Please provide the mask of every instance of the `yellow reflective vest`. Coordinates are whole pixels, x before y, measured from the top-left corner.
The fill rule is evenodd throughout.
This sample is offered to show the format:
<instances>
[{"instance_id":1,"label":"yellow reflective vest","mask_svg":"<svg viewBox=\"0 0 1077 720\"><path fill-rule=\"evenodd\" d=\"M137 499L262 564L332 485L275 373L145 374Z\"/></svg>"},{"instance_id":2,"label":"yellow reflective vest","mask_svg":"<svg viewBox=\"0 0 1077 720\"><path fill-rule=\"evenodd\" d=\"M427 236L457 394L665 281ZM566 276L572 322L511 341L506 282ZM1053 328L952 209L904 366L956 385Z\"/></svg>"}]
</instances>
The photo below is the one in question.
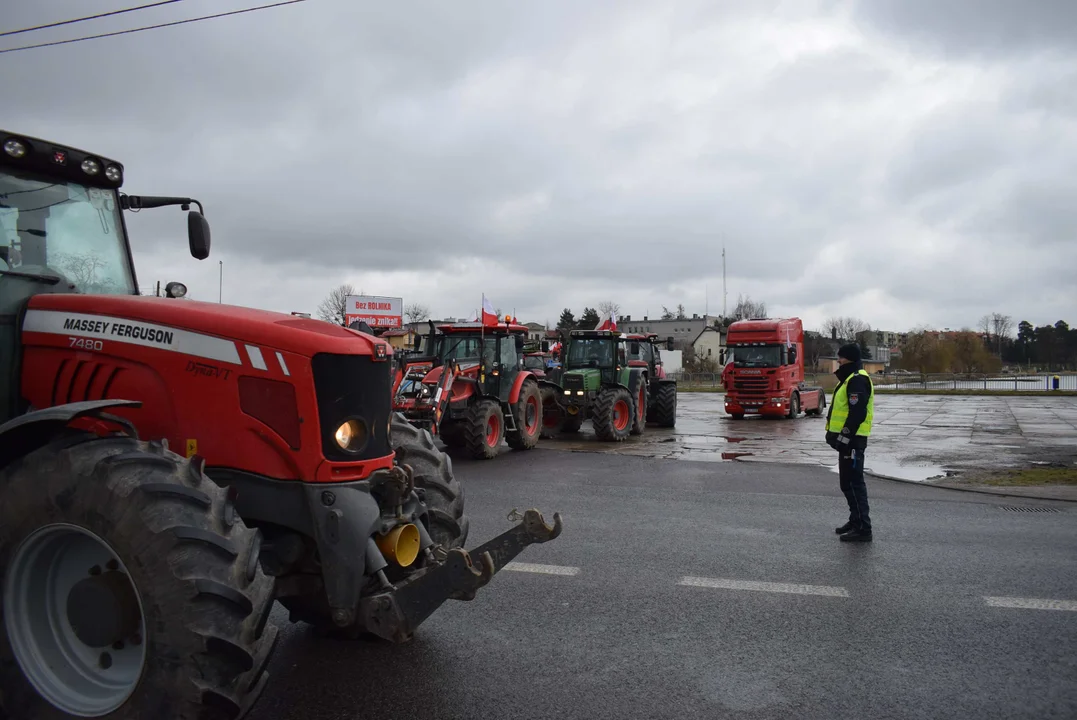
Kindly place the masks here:
<instances>
[{"instance_id":1,"label":"yellow reflective vest","mask_svg":"<svg viewBox=\"0 0 1077 720\"><path fill-rule=\"evenodd\" d=\"M841 433L849 414L850 406L848 394L848 381L853 375L850 375L846 380L839 384L834 393L828 419L827 431ZM862 375L867 379L871 391L866 399L867 405L866 417L857 430L856 435L866 437L870 435L872 427L874 400L874 391L870 376L865 370L861 369L854 375ZM856 402L864 402L864 398L858 398Z\"/></svg>"}]
</instances>

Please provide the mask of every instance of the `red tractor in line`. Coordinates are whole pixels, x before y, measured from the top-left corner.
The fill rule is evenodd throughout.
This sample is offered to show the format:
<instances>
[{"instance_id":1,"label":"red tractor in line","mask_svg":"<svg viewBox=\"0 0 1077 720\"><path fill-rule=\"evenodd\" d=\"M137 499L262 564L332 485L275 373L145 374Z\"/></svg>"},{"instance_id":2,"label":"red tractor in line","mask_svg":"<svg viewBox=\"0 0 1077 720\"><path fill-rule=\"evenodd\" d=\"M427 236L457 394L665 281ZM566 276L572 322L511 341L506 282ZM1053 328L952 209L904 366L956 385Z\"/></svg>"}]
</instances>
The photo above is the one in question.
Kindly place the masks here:
<instances>
[{"instance_id":1,"label":"red tractor in line","mask_svg":"<svg viewBox=\"0 0 1077 720\"><path fill-rule=\"evenodd\" d=\"M463 549L469 530L460 484L431 436L392 413L392 348L376 337L316 320L180 298L187 289L170 282L165 298L140 296L123 211L200 204L191 198L122 195L123 165L100 155L0 129L0 426L0 718L175 718L179 720L234 720L246 715L264 687L277 632L268 619L275 600L289 610L291 618L349 638L367 634L402 643L447 599L468 600L528 544L557 538L562 528L557 514L551 527L532 509L518 525L469 552ZM199 260L209 255L209 229L201 211L188 213L189 251Z\"/></svg>"},{"instance_id":2,"label":"red tractor in line","mask_svg":"<svg viewBox=\"0 0 1077 720\"><path fill-rule=\"evenodd\" d=\"M394 409L415 425L440 437L448 448L463 448L474 459L496 458L503 440L515 451L534 449L542 428L542 387L546 382L525 366L524 353L528 327L510 322L493 325L474 322L431 325L430 333L417 339L424 351L401 362L395 374L393 385Z\"/></svg>"}]
</instances>

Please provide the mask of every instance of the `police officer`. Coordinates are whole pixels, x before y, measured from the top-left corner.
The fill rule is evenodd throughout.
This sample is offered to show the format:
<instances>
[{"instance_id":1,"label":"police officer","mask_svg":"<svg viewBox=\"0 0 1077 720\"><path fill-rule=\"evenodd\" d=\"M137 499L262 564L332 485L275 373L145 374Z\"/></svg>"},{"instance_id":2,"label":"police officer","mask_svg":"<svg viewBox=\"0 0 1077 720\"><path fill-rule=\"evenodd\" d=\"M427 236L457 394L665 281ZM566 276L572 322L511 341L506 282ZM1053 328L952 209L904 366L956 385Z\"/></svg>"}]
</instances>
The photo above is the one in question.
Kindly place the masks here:
<instances>
[{"instance_id":1,"label":"police officer","mask_svg":"<svg viewBox=\"0 0 1077 720\"><path fill-rule=\"evenodd\" d=\"M835 530L843 541L871 542L872 538L866 483L864 477L864 454L872 428L874 397L872 381L862 366L860 347L856 344L846 344L838 350L839 366L835 373L839 381L835 389L827 420L826 442L839 452L839 479L840 487L847 500L850 512L849 521Z\"/></svg>"}]
</instances>

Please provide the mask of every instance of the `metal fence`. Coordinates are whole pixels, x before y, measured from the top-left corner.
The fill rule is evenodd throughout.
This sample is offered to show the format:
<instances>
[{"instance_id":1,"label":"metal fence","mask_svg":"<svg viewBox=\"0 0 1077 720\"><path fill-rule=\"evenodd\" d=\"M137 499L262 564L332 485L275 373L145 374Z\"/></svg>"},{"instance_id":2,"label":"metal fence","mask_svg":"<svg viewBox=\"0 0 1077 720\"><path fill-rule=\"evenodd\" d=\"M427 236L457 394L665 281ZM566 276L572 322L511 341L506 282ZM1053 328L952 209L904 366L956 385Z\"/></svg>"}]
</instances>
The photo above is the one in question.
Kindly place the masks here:
<instances>
[{"instance_id":1,"label":"metal fence","mask_svg":"<svg viewBox=\"0 0 1077 720\"><path fill-rule=\"evenodd\" d=\"M1077 391L1077 373L1013 374L964 374L944 373L938 374L893 373L872 375L874 387L881 389L914 390L982 390L1005 391L1041 391L1062 390ZM669 374L683 387L722 388L721 373L698 373L678 372ZM819 385L831 390L836 383L834 374L806 374L805 383L811 385Z\"/></svg>"}]
</instances>

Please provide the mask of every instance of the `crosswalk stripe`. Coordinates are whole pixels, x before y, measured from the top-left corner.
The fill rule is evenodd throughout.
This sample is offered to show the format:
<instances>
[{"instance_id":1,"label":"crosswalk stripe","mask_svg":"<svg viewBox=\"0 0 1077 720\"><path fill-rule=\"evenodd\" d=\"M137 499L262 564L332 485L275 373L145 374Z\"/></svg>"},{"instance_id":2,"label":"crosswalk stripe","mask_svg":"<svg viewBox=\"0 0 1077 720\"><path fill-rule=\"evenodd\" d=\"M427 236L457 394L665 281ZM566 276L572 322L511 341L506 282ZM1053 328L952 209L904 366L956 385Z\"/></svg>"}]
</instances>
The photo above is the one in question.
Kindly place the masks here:
<instances>
[{"instance_id":1,"label":"crosswalk stripe","mask_svg":"<svg viewBox=\"0 0 1077 720\"><path fill-rule=\"evenodd\" d=\"M987 605L993 607L1024 609L1050 610L1077 611L1077 601L1064 600L1006 597L983 597Z\"/></svg>"},{"instance_id":2,"label":"crosswalk stripe","mask_svg":"<svg viewBox=\"0 0 1077 720\"><path fill-rule=\"evenodd\" d=\"M556 575L571 576L577 575L580 572L578 567L543 564L539 564L513 561L507 564L504 569L520 572L525 572Z\"/></svg>"},{"instance_id":3,"label":"crosswalk stripe","mask_svg":"<svg viewBox=\"0 0 1077 720\"><path fill-rule=\"evenodd\" d=\"M685 576L677 584L684 586L720 589L741 590L837 597L849 597L848 591L842 587L781 583L714 578L708 578Z\"/></svg>"}]
</instances>

